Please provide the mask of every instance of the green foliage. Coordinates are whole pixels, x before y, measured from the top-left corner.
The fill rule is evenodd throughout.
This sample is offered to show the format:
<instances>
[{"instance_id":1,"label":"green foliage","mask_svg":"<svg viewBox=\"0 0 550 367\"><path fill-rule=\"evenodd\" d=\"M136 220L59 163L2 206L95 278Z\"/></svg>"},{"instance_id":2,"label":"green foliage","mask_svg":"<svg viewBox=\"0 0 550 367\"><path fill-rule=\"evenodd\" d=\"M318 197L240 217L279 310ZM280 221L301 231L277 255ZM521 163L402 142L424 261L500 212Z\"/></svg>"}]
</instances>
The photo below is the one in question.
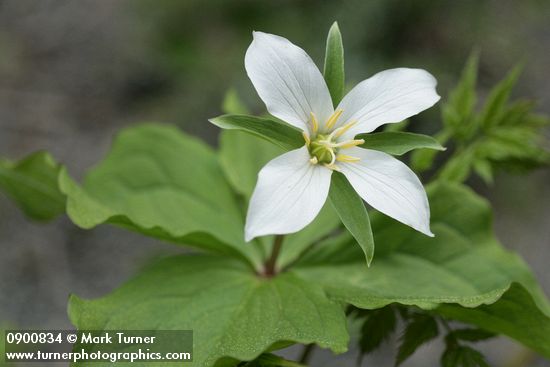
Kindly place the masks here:
<instances>
[{"instance_id":1,"label":"green foliage","mask_svg":"<svg viewBox=\"0 0 550 367\"><path fill-rule=\"evenodd\" d=\"M454 151L448 162L439 172L439 178L456 182L463 182L474 172L487 183L492 183L494 174L497 169L515 172L527 171L550 163L550 153L544 146L544 136L540 129L550 124L550 119L533 113L534 103L527 101L510 101L510 94L519 76L521 68L516 67L499 83L491 90L479 113L475 109L477 103L476 88L478 57L475 53L468 60L459 83L451 92L447 101L442 104L442 117L444 129L436 135L440 143L453 142ZM435 155L433 152L415 152L412 159L413 167L419 171L427 170L432 166Z\"/></svg>"},{"instance_id":2,"label":"green foliage","mask_svg":"<svg viewBox=\"0 0 550 367\"><path fill-rule=\"evenodd\" d=\"M282 148L267 141L258 138L244 131L232 130L224 130L220 133L219 152L220 164L228 180L236 192L242 195L246 198L250 198L256 183L258 173L262 167L272 159L285 152ZM228 114L248 114L248 109L241 100L235 90L232 89L227 92L222 105L222 110Z\"/></svg>"},{"instance_id":3,"label":"green foliage","mask_svg":"<svg viewBox=\"0 0 550 367\"><path fill-rule=\"evenodd\" d=\"M298 263L295 271L303 277L321 284L331 298L365 309L379 308L394 303L416 306L439 313L444 316L471 324L491 332L505 334L529 346L546 356L550 356L550 306L528 268L518 256L506 250L498 243L492 231L491 211L487 202L465 187L453 184L439 183L429 186L428 191L432 215L432 229L436 236L428 238L379 214L371 215L372 229L378 244L377 255L370 268L365 268L361 260L361 254L350 237L326 241L317 251L306 256Z\"/></svg>"},{"instance_id":4,"label":"green foliage","mask_svg":"<svg viewBox=\"0 0 550 367\"><path fill-rule=\"evenodd\" d=\"M323 74L332 98L333 105L336 107L344 95L345 83L344 58L344 51L341 34L337 22L334 22L329 31L326 44L326 50Z\"/></svg>"},{"instance_id":5,"label":"green foliage","mask_svg":"<svg viewBox=\"0 0 550 367\"><path fill-rule=\"evenodd\" d=\"M341 221L330 203L327 201L319 214L313 222L297 233L291 234L285 237L285 241L277 262L279 268L284 268L289 266L295 262L304 253L318 245L326 238L330 237L334 234L338 232L341 226Z\"/></svg>"},{"instance_id":6,"label":"green foliage","mask_svg":"<svg viewBox=\"0 0 550 367\"><path fill-rule=\"evenodd\" d=\"M220 164L228 180L236 192L246 197L250 197L256 184L258 173L263 166L280 154L284 153L283 149L264 140L256 138L247 133L241 131L223 130L220 135L220 155L219 153Z\"/></svg>"},{"instance_id":7,"label":"green foliage","mask_svg":"<svg viewBox=\"0 0 550 367\"><path fill-rule=\"evenodd\" d=\"M230 258L200 256L179 256L166 259L147 270L108 296L88 302L72 295L69 305L69 315L74 325L81 329L95 330L122 329L154 330L159 329L194 330L194 345L193 362L188 365L210 367L220 358L227 357L243 361L252 360L278 342L315 343L324 348L329 348L338 353L346 351L348 340L344 310L340 305L328 299L318 285L303 280L291 272L272 278L259 278L241 263Z\"/></svg>"},{"instance_id":8,"label":"green foliage","mask_svg":"<svg viewBox=\"0 0 550 367\"><path fill-rule=\"evenodd\" d=\"M474 342L485 340L494 336L494 334L481 329L459 329L450 331L445 338L446 348L441 358L441 365L444 367L487 367L489 366L485 360L484 356L479 352L471 347L462 345L461 341Z\"/></svg>"},{"instance_id":9,"label":"green foliage","mask_svg":"<svg viewBox=\"0 0 550 367\"><path fill-rule=\"evenodd\" d=\"M399 366L408 358L422 345L434 339L439 335L439 331L437 321L431 316L427 314L422 314L418 313L413 315L408 323L402 336L400 339L400 344L397 355L395 365Z\"/></svg>"},{"instance_id":10,"label":"green foliage","mask_svg":"<svg viewBox=\"0 0 550 367\"><path fill-rule=\"evenodd\" d=\"M488 331L482 329L468 328L458 329L452 331L447 335L446 339L454 339L462 341L473 342L483 341L491 338L495 336L495 334Z\"/></svg>"},{"instance_id":11,"label":"green foliage","mask_svg":"<svg viewBox=\"0 0 550 367\"><path fill-rule=\"evenodd\" d=\"M369 217L363 201L342 173L334 172L332 176L331 185L329 196L331 202L343 223L355 239L363 251L366 259L367 265L370 266L374 253L374 240Z\"/></svg>"},{"instance_id":12,"label":"green foliage","mask_svg":"<svg viewBox=\"0 0 550 367\"><path fill-rule=\"evenodd\" d=\"M367 316L363 324L362 324L360 337L359 341L360 359L365 355L370 353L381 346L381 344L387 340L396 329L397 321L395 310L392 306L387 306L379 309L362 311L361 314Z\"/></svg>"},{"instance_id":13,"label":"green foliage","mask_svg":"<svg viewBox=\"0 0 550 367\"><path fill-rule=\"evenodd\" d=\"M404 132L382 132L378 133L360 134L355 138L362 139L366 142L360 147L382 151L394 155L402 155L412 150L426 148L441 151L446 150L437 140L430 136L419 134Z\"/></svg>"},{"instance_id":14,"label":"green foliage","mask_svg":"<svg viewBox=\"0 0 550 367\"><path fill-rule=\"evenodd\" d=\"M213 124L223 129L238 130L244 131L266 140L286 150L297 149L305 144L304 138L299 130L283 122L272 117L266 118L247 115L224 115L208 120Z\"/></svg>"},{"instance_id":15,"label":"green foliage","mask_svg":"<svg viewBox=\"0 0 550 367\"><path fill-rule=\"evenodd\" d=\"M518 284L512 284L497 302L481 306L477 308L463 308L452 305L441 305L436 311L443 316L477 326L490 332L507 335L521 342L546 357L550 359L550 322L550 308L546 302L540 298L540 291L530 292L524 287Z\"/></svg>"},{"instance_id":16,"label":"green foliage","mask_svg":"<svg viewBox=\"0 0 550 367\"><path fill-rule=\"evenodd\" d=\"M461 346L457 345L446 349L441 359L441 367L489 367L484 357L481 353L474 349L470 347L466 346Z\"/></svg>"},{"instance_id":17,"label":"green foliage","mask_svg":"<svg viewBox=\"0 0 550 367\"><path fill-rule=\"evenodd\" d=\"M243 232L243 221L241 211L219 165L216 153L203 143L182 133L175 128L161 125L145 124L126 129L118 136L111 151L105 160L89 172L82 187L78 185L63 171L60 176L60 188L67 197L67 213L74 223L83 228L90 228L106 222L122 226L138 232L172 242L194 246L206 250L240 257L257 266L262 254L256 246L244 243Z\"/></svg>"},{"instance_id":18,"label":"green foliage","mask_svg":"<svg viewBox=\"0 0 550 367\"><path fill-rule=\"evenodd\" d=\"M49 153L43 152L37 152L21 160L16 162L0 159L0 188L20 206L22 210L29 218L37 220L50 220L65 212L65 198L58 188L57 179L61 166L55 162Z\"/></svg>"},{"instance_id":19,"label":"green foliage","mask_svg":"<svg viewBox=\"0 0 550 367\"><path fill-rule=\"evenodd\" d=\"M468 60L463 71L458 84L450 93L447 101L443 103L441 108L442 112L442 118L444 125L453 131L458 139L463 139L472 133L471 120L474 114L474 109L477 101L476 88L479 56L477 53L473 53Z\"/></svg>"}]
</instances>

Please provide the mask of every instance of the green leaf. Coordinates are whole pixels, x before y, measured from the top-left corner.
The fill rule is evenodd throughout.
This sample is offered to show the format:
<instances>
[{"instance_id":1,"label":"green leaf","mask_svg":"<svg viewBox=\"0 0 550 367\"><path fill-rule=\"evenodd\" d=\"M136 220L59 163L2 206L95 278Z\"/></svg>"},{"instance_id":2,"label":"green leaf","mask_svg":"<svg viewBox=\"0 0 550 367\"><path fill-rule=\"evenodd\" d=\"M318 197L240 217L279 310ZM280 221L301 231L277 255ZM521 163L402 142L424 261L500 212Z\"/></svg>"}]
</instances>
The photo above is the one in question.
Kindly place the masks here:
<instances>
[{"instance_id":1,"label":"green leaf","mask_svg":"<svg viewBox=\"0 0 550 367\"><path fill-rule=\"evenodd\" d=\"M450 93L448 100L442 106L442 118L445 125L460 134L465 134L472 122L471 120L476 102L476 86L478 67L479 53L473 52L470 56L465 66L458 84Z\"/></svg>"},{"instance_id":2,"label":"green leaf","mask_svg":"<svg viewBox=\"0 0 550 367\"><path fill-rule=\"evenodd\" d=\"M368 312L367 317L361 328L361 333L359 343L359 347L361 356L370 353L380 347L383 342L387 341L396 328L397 320L394 309L390 306L386 306L386 307Z\"/></svg>"},{"instance_id":3,"label":"green leaf","mask_svg":"<svg viewBox=\"0 0 550 367\"><path fill-rule=\"evenodd\" d=\"M473 166L474 171L481 177L486 184L493 184L494 180L493 172L492 167L489 161L482 159L478 159L474 161Z\"/></svg>"},{"instance_id":4,"label":"green leaf","mask_svg":"<svg viewBox=\"0 0 550 367\"><path fill-rule=\"evenodd\" d=\"M454 330L448 334L447 338L470 342L476 342L486 340L495 337L494 333L482 329L472 328L466 328L462 329L458 329Z\"/></svg>"},{"instance_id":5,"label":"green leaf","mask_svg":"<svg viewBox=\"0 0 550 367\"><path fill-rule=\"evenodd\" d=\"M466 181L470 175L471 169L472 171L472 166L476 159L476 152L475 147L470 147L458 152L457 152L448 160L439 173L438 178L442 180L447 180L447 181L460 183Z\"/></svg>"},{"instance_id":6,"label":"green leaf","mask_svg":"<svg viewBox=\"0 0 550 367\"><path fill-rule=\"evenodd\" d=\"M332 205L327 201L318 215L313 222L300 231L286 236L281 252L277 261L278 268L283 268L290 265L306 252L319 245L322 240L336 233L341 226L341 222Z\"/></svg>"},{"instance_id":7,"label":"green leaf","mask_svg":"<svg viewBox=\"0 0 550 367\"><path fill-rule=\"evenodd\" d=\"M446 149L434 138L426 135L405 132L382 132L378 133L361 134L356 137L358 139L362 139L366 142L360 147L382 151L394 155L402 155L412 150L424 148L442 151Z\"/></svg>"},{"instance_id":8,"label":"green leaf","mask_svg":"<svg viewBox=\"0 0 550 367\"><path fill-rule=\"evenodd\" d=\"M247 363L242 367L306 367L306 366L293 361L290 361L278 356L271 354L263 354L252 362Z\"/></svg>"},{"instance_id":9,"label":"green leaf","mask_svg":"<svg viewBox=\"0 0 550 367\"><path fill-rule=\"evenodd\" d=\"M522 66L517 66L509 72L507 76L492 89L486 101L480 116L481 123L484 128L488 128L496 125L503 116L512 89L516 83L522 69Z\"/></svg>"},{"instance_id":10,"label":"green leaf","mask_svg":"<svg viewBox=\"0 0 550 367\"><path fill-rule=\"evenodd\" d=\"M295 272L304 278L322 285L331 298L364 309L378 308L394 303L417 306L426 309L433 309L450 318L469 323L486 330L507 335L536 350L543 355L550 356L550 307L548 301L525 263L516 255L503 248L496 239L492 231L492 214L488 202L478 196L471 190L460 185L441 182L429 186L427 190L431 209L431 229L435 234L435 238L429 238L386 217L375 213L370 217L377 244L377 256L369 269L364 267L361 254L352 238L342 237L327 241L317 251L296 264ZM510 302L519 303L510 309ZM523 289L523 293L517 292L516 287ZM510 287L513 282L520 285Z\"/></svg>"},{"instance_id":11,"label":"green leaf","mask_svg":"<svg viewBox=\"0 0 550 367\"><path fill-rule=\"evenodd\" d=\"M374 241L369 216L362 199L356 192L342 173L334 172L332 175L331 185L329 197L334 208L345 226L353 236L363 251L366 259L367 264L369 267L374 255Z\"/></svg>"},{"instance_id":12,"label":"green leaf","mask_svg":"<svg viewBox=\"0 0 550 367\"><path fill-rule=\"evenodd\" d=\"M475 308L464 308L453 305L441 305L436 311L442 315L449 318L478 326L488 331L509 336L521 342L546 357L550 359L550 310L542 304L540 299L536 298L538 292L533 294L520 284L513 283L497 302Z\"/></svg>"},{"instance_id":13,"label":"green leaf","mask_svg":"<svg viewBox=\"0 0 550 367\"><path fill-rule=\"evenodd\" d=\"M0 188L21 207L22 211L30 218L37 220L50 220L65 212L65 197L59 190L57 184L58 175L61 169L61 165L57 164L48 152L36 152L21 160L16 162L0 159Z\"/></svg>"},{"instance_id":14,"label":"green leaf","mask_svg":"<svg viewBox=\"0 0 550 367\"><path fill-rule=\"evenodd\" d=\"M403 335L400 339L401 343L398 350L395 366L399 366L408 358L422 345L437 337L439 334L438 326L436 321L432 316L425 314L415 314L411 320L407 325Z\"/></svg>"},{"instance_id":15,"label":"green leaf","mask_svg":"<svg viewBox=\"0 0 550 367\"><path fill-rule=\"evenodd\" d=\"M326 49L324 67L324 77L331 95L332 101L334 106L337 106L344 94L345 82L344 59L344 51L342 37L337 22L334 22L329 31L326 44Z\"/></svg>"},{"instance_id":16,"label":"green leaf","mask_svg":"<svg viewBox=\"0 0 550 367\"><path fill-rule=\"evenodd\" d=\"M78 329L97 330L120 329L157 330L194 330L194 342L193 361L188 366L210 367L222 357L245 361L253 360L279 342L287 342L307 344L315 343L336 353L346 352L349 339L346 329L346 321L343 309L340 305L329 300L319 286L305 281L288 272L273 278L261 278L251 272L241 263L231 259L207 256L178 256L163 260L107 296L96 300L86 301L72 295L69 302L69 315L72 322Z\"/></svg>"},{"instance_id":17,"label":"green leaf","mask_svg":"<svg viewBox=\"0 0 550 367\"><path fill-rule=\"evenodd\" d=\"M483 355L475 349L465 346L454 345L448 347L445 351L441 359L441 367L489 367Z\"/></svg>"},{"instance_id":18,"label":"green leaf","mask_svg":"<svg viewBox=\"0 0 550 367\"><path fill-rule=\"evenodd\" d=\"M160 239L246 259L256 266L260 263L261 253L255 246L244 243L242 213L224 177L215 152L200 141L184 134L174 127L162 125L145 124L123 130L118 136L108 157L89 172L82 187L75 183L65 171L61 172L59 180L61 191L67 195L67 213L74 223L83 228L88 229L103 223L115 224Z\"/></svg>"},{"instance_id":19,"label":"green leaf","mask_svg":"<svg viewBox=\"0 0 550 367\"><path fill-rule=\"evenodd\" d=\"M283 149L268 142L241 131L223 130L220 135L219 154L220 164L228 180L231 184L234 190L246 198L250 197L256 184L258 174L262 167L274 158L284 153Z\"/></svg>"},{"instance_id":20,"label":"green leaf","mask_svg":"<svg viewBox=\"0 0 550 367\"><path fill-rule=\"evenodd\" d=\"M301 133L298 129L272 117L268 118L245 115L223 115L209 120L213 124L223 129L236 130L244 131L264 139L286 150L296 149L303 146L305 142Z\"/></svg>"}]
</instances>

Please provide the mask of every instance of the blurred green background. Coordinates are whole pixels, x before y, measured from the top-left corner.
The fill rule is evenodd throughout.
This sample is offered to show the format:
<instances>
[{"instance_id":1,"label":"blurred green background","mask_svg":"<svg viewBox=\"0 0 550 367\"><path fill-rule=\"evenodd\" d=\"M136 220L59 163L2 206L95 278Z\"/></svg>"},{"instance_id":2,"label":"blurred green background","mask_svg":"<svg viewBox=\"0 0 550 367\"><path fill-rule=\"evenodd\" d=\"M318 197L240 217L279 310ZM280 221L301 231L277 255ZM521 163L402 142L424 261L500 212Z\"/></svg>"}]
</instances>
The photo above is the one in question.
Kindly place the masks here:
<instances>
[{"instance_id":1,"label":"blurred green background","mask_svg":"<svg viewBox=\"0 0 550 367\"><path fill-rule=\"evenodd\" d=\"M114 133L123 127L142 121L170 122L216 145L218 130L207 122L207 118L220 114L220 105L227 89L233 86L256 113L264 109L246 76L243 60L254 29L282 35L305 49L320 66L323 58L326 33L336 19L344 36L347 82L352 85L381 70L398 66L419 67L429 70L439 80L438 92L444 97L457 80L468 55L474 48L481 51L479 91L481 96L512 67L522 61L526 67L513 96L538 100L538 112L550 113L550 0L426 0L406 1L390 0L340 1L286 0L261 1L247 0L0 0L0 156L15 159L39 149L49 150L78 177L106 153ZM0 323L24 327L51 328L69 327L65 308L70 291L86 297L97 297L114 288L151 258L179 249L111 227L81 232L64 217L49 225L30 223L6 197L0 195ZM545 291L550 295L550 170L540 170L527 176L500 175L492 188L473 180L475 189L490 198L496 209L496 230L505 246L517 250L532 266ZM491 362L499 366L550 366L508 340L497 340L482 345ZM441 127L438 106L412 119L411 130L430 133ZM441 346L434 342L404 365L425 366L437 361ZM365 365L391 365L394 341L364 361ZM313 366L329 366L338 363L321 353L314 360Z\"/></svg>"}]
</instances>

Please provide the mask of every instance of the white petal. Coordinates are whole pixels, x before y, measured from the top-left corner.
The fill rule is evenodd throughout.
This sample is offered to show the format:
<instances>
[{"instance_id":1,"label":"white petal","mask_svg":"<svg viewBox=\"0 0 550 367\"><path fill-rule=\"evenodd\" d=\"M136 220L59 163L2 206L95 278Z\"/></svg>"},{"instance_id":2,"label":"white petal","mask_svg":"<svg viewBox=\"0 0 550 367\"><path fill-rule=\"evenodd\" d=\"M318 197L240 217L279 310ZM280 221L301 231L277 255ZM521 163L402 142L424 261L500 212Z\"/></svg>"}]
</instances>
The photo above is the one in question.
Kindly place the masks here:
<instances>
[{"instance_id":1,"label":"white petal","mask_svg":"<svg viewBox=\"0 0 550 367\"><path fill-rule=\"evenodd\" d=\"M297 232L313 221L326 201L330 184L331 170L319 165L312 165L309 161L310 157L306 146L299 149L288 152L274 159L262 168L258 176L258 181L249 204L245 230L245 240L249 241L255 237L273 234L284 234Z\"/></svg>"},{"instance_id":2,"label":"white petal","mask_svg":"<svg viewBox=\"0 0 550 367\"><path fill-rule=\"evenodd\" d=\"M382 71L363 81L353 88L343 99L337 109L343 109L343 113L339 120L341 124L355 119L358 123L344 135L342 139L352 139L356 134L371 132L383 124L399 122L424 110L434 105L440 98L437 94L435 89L437 81L430 73L421 69L399 68Z\"/></svg>"},{"instance_id":3,"label":"white petal","mask_svg":"<svg viewBox=\"0 0 550 367\"><path fill-rule=\"evenodd\" d=\"M329 92L323 77L318 69L306 52L286 39L275 35L259 32L253 32L254 39L246 53L245 60L245 66L248 75L259 95L264 102L270 114L307 132L311 111L315 114L319 122L325 122L333 112L333 107Z\"/></svg>"},{"instance_id":4,"label":"white petal","mask_svg":"<svg viewBox=\"0 0 550 367\"><path fill-rule=\"evenodd\" d=\"M429 236L434 236L430 230L430 213L428 200L424 189L419 179L404 163L383 152L359 148L345 149L345 154L360 158L360 161L352 163L338 163L343 173L360 196L370 205L377 210Z\"/></svg>"}]
</instances>

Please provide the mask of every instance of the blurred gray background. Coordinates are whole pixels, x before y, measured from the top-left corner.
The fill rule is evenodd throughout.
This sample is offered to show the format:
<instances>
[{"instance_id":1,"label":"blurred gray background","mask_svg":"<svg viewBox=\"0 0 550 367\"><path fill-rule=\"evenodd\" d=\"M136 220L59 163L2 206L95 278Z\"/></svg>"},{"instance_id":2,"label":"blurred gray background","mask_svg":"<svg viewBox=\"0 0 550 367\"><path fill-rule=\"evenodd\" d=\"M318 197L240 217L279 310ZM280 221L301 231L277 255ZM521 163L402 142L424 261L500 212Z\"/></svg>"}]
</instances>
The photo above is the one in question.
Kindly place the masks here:
<instances>
[{"instance_id":1,"label":"blurred gray background","mask_svg":"<svg viewBox=\"0 0 550 367\"><path fill-rule=\"evenodd\" d=\"M516 63L525 62L525 71L513 95L538 100L538 112L550 113L550 1L477 0L405 1L392 0L350 1L277 0L273 1L235 0L0 0L0 156L15 160L41 148L50 151L78 177L106 154L115 131L140 121L171 122L215 145L218 131L206 119L218 114L224 93L232 85L257 112L263 108L246 77L242 60L254 29L283 35L307 50L320 66L326 33L334 20L338 20L344 39L348 83L353 84L378 71L397 66L422 67L433 73L439 81L438 89L444 98L457 79L471 49L481 49L480 88L481 96ZM35 328L70 328L65 309L68 295L72 292L84 297L98 297L113 289L154 257L182 249L109 226L89 231L78 230L65 216L49 224L30 223L8 199L0 193L0 326ZM531 266L546 292L550 295L550 170L546 169L524 176L499 175L493 188L473 181L476 190L489 198L495 207L495 228L504 245L520 253ZM504 338L480 344L493 366L549 366L550 364ZM405 366L437 366L442 344L436 342L421 349ZM395 348L395 339L364 361L365 366L391 366ZM414 131L437 132L440 122L437 107L414 120ZM312 366L354 365L355 356L331 358L324 352L316 352Z\"/></svg>"}]
</instances>

